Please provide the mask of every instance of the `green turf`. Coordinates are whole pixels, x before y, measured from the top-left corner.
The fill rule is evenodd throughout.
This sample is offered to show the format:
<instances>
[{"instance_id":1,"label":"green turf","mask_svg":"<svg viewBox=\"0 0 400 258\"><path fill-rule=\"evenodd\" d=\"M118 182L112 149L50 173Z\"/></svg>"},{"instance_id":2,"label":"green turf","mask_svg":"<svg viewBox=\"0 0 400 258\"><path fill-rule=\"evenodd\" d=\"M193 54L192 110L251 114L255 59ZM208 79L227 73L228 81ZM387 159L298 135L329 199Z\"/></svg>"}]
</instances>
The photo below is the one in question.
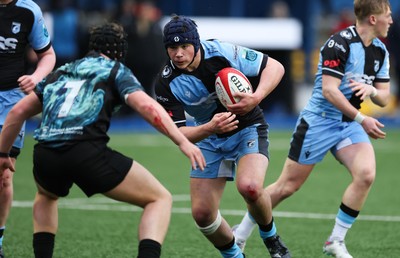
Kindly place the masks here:
<instances>
[{"instance_id":1,"label":"green turf","mask_svg":"<svg viewBox=\"0 0 400 258\"><path fill-rule=\"evenodd\" d=\"M63 204L59 212L59 231L56 238L54 257L66 258L75 257L110 257L115 258L136 257L137 247L137 224L141 211L124 204L114 203L103 203L105 199L98 196L88 199L75 187L69 196L62 200ZM172 193L177 198L174 204L174 209L168 234L163 247L163 257L174 258L220 257L218 253L197 230L190 213L188 169L191 164L166 137L156 134L113 134L110 146L134 158L151 170L156 176ZM393 130L388 132L387 140L375 141L378 171L375 183L360 217L348 234L347 247L356 258L400 257L400 246L398 242L400 235L400 191L398 187L399 178L400 132ZM331 230L334 219L291 218L279 216L285 212L313 213L331 215L336 214L343 190L350 181L350 177L344 168L329 155L317 166L303 188L276 208L276 222L278 231L290 249L294 257L303 258L322 257L322 245ZM33 142L32 137L28 134L24 150L17 163L17 171L14 178L15 194L15 203L8 222L4 242L7 258L26 258L33 257L31 244L32 236L31 202L34 197L35 190L31 170L32 148ZM271 162L267 175L266 184L271 183L278 177L287 153L290 136L290 131L270 133ZM232 225L239 222L244 211L244 204L232 183L228 183L221 207L222 214ZM255 231L246 246L246 256L255 258L269 257L257 233ZM397 219L396 221L381 221L384 216ZM79 201L76 205L66 205L65 201ZM365 220L360 219L365 215ZM374 215L380 217L368 217Z\"/></svg>"}]
</instances>

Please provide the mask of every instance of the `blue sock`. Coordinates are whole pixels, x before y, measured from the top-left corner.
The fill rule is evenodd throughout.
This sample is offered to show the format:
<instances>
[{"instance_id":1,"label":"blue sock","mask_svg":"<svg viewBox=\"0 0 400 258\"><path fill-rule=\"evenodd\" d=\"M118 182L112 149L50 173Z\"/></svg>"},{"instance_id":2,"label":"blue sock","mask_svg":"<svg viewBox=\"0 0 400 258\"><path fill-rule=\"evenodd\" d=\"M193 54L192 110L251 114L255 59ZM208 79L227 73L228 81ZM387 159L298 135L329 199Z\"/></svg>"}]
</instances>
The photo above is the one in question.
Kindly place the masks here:
<instances>
[{"instance_id":1,"label":"blue sock","mask_svg":"<svg viewBox=\"0 0 400 258\"><path fill-rule=\"evenodd\" d=\"M341 209L340 208L337 214L336 218L345 223L349 225L352 225L356 219L356 217L354 216L352 216L345 212Z\"/></svg>"},{"instance_id":2,"label":"blue sock","mask_svg":"<svg viewBox=\"0 0 400 258\"><path fill-rule=\"evenodd\" d=\"M244 257L241 250L235 242L234 239L230 242L230 243L225 246L221 247L216 247L220 252L222 256L222 257L227 258L244 258Z\"/></svg>"},{"instance_id":3,"label":"blue sock","mask_svg":"<svg viewBox=\"0 0 400 258\"><path fill-rule=\"evenodd\" d=\"M259 232L259 233L261 237L263 240L270 237L274 236L277 232L277 231L274 221L272 221L272 226L271 224L270 230L266 231L263 231L260 227Z\"/></svg>"},{"instance_id":4,"label":"blue sock","mask_svg":"<svg viewBox=\"0 0 400 258\"><path fill-rule=\"evenodd\" d=\"M0 247L2 247L3 239L3 235L5 228L5 226L1 227L0 228Z\"/></svg>"},{"instance_id":5,"label":"blue sock","mask_svg":"<svg viewBox=\"0 0 400 258\"><path fill-rule=\"evenodd\" d=\"M231 248L224 250L220 250L221 255L225 258L244 258L244 257L241 250L237 245L238 244L234 244Z\"/></svg>"}]
</instances>

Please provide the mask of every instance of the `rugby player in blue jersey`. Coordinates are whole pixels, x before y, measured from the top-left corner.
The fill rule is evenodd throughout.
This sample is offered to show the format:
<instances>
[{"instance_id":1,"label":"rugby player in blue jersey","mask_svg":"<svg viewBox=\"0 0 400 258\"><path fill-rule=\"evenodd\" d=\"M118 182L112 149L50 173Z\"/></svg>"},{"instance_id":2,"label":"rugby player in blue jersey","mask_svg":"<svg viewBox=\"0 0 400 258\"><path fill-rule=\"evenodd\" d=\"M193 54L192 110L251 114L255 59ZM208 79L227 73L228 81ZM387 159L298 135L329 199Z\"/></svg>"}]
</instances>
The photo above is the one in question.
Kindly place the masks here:
<instances>
[{"instance_id":1,"label":"rugby player in blue jersey","mask_svg":"<svg viewBox=\"0 0 400 258\"><path fill-rule=\"evenodd\" d=\"M363 114L359 111L360 105L366 97L370 97L373 103L382 107L388 104L390 98L389 69L389 55L385 46L379 38L387 37L389 28L393 21L391 15L391 7L388 0L354 0L354 11L357 23L331 36L321 49L318 68L312 95L306 106L300 114L292 137L290 150L281 174L277 181L266 188L272 199L272 206L276 207L279 203L297 191L304 183L317 163L322 161L329 150L335 157L349 172L353 179L343 194L332 232L323 246L323 252L328 255L343 258L351 258L345 244L345 236L355 221L363 206L374 181L376 172L376 166L374 150L369 138L378 139L384 139L386 134L382 129L384 125L374 118ZM234 227L235 235L240 245L244 244L254 226L251 216L246 215L239 226Z\"/></svg>"},{"instance_id":2,"label":"rugby player in blue jersey","mask_svg":"<svg viewBox=\"0 0 400 258\"><path fill-rule=\"evenodd\" d=\"M11 108L26 94L30 93L34 88L37 83L53 70L56 59L49 35L45 25L41 9L36 3L30 0L0 0L0 107L0 128L3 126L5 118ZM12 181L13 175L8 169L0 179L0 258L4 257L2 245L4 232L13 197L13 185ZM28 46L33 49L38 59L36 68L31 75L26 75L25 58L25 53ZM14 165L23 145L24 137L24 125L13 145L10 154Z\"/></svg>"},{"instance_id":3,"label":"rugby player in blue jersey","mask_svg":"<svg viewBox=\"0 0 400 258\"><path fill-rule=\"evenodd\" d=\"M284 74L284 67L276 60L260 52L240 46L216 40L201 41L194 21L185 16L175 16L164 26L163 39L169 60L160 73L155 89L157 101L166 109L185 136L200 147L207 161L206 170L192 169L190 176L190 183L192 214L198 228L220 253L224 257L240 258L245 256L235 242L231 228L219 211L220 202L227 182L235 179L237 190L242 196L250 212L259 226L261 237L272 257L290 257L290 253L279 237L272 215L270 196L264 188L264 181L269 162L269 154L268 125L258 104L275 89ZM241 102L225 108L218 99L215 90L216 73L226 67L232 67L238 69L249 78L254 89L254 94L238 93ZM186 114L194 118L194 125L186 122Z\"/></svg>"},{"instance_id":4,"label":"rugby player in blue jersey","mask_svg":"<svg viewBox=\"0 0 400 258\"><path fill-rule=\"evenodd\" d=\"M159 258L161 254L161 247L168 229L172 204L171 194L151 173L138 162L108 147L109 137L107 133L113 113L124 103L139 113L153 126L171 139L190 160L193 168L204 169L205 161L201 151L182 134L162 107L152 98L146 94L142 86L130 70L122 63L127 51L126 35L122 26L114 23L106 23L95 27L90 31L89 52L85 57L59 67L36 86L35 90L16 104L7 115L0 139L0 177L9 169L15 171L14 165L8 156L13 142L25 120L32 116L42 112L42 119L39 126L34 133L34 138L39 142L35 145L33 159L34 163L33 172L38 191L33 206L33 247L36 258L52 258L56 234L58 227L58 198L67 196L74 183L89 197L99 193L113 199L141 207L143 211L138 229L138 258Z\"/></svg>"}]
</instances>

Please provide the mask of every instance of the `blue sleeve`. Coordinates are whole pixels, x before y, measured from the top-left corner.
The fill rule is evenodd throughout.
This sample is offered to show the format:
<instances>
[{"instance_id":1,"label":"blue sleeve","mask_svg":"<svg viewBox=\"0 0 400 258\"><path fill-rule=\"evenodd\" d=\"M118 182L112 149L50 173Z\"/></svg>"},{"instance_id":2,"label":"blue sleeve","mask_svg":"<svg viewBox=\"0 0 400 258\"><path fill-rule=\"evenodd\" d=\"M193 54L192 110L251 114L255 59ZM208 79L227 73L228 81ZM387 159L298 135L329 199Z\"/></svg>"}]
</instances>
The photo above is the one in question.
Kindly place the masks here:
<instances>
[{"instance_id":1,"label":"blue sleeve","mask_svg":"<svg viewBox=\"0 0 400 258\"><path fill-rule=\"evenodd\" d=\"M234 45L229 43L222 43L222 41L219 45L219 50L224 57L230 62L232 67L239 70L244 74L249 77L254 77L259 75L264 55L263 53L258 51L241 46Z\"/></svg>"},{"instance_id":2,"label":"blue sleeve","mask_svg":"<svg viewBox=\"0 0 400 258\"><path fill-rule=\"evenodd\" d=\"M388 82L390 79L390 73L389 75L390 67L390 62L389 53L386 48L384 44L382 42L382 49L384 50L385 54L384 61L383 59L383 64L380 70L378 72L375 81L382 82Z\"/></svg>"},{"instance_id":3,"label":"blue sleeve","mask_svg":"<svg viewBox=\"0 0 400 258\"><path fill-rule=\"evenodd\" d=\"M47 28L45 24L42 12L40 8L37 4L32 1L22 1L20 6L29 9L33 14L34 18L34 22L33 22L31 31L28 37L31 46L35 51L39 51L49 46L50 42L50 36L48 32Z\"/></svg>"}]
</instances>

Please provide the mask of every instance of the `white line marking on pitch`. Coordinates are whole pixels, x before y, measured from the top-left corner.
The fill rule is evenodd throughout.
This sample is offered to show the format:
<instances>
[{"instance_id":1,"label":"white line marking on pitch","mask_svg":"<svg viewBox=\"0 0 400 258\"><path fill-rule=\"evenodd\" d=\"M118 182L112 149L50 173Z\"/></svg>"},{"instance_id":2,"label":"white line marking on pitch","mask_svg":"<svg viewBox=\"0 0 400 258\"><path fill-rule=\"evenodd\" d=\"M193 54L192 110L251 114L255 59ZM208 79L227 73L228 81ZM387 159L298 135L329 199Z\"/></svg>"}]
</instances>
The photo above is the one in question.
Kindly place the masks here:
<instances>
[{"instance_id":1,"label":"white line marking on pitch","mask_svg":"<svg viewBox=\"0 0 400 258\"><path fill-rule=\"evenodd\" d=\"M132 211L139 212L143 210L138 207L103 197L94 197L90 198L72 198L60 199L58 204L60 209L90 210L109 211ZM336 214L307 213L301 212L296 212L274 211L274 217L289 218L316 219L335 219ZM365 215L360 215L356 220L388 222L400 222L400 216ZM245 214L245 210L222 209L221 212L223 215L238 216L242 216ZM17 201L13 201L12 206L17 208L31 208L33 204L33 201ZM174 202L190 202L190 196L188 195L173 195ZM171 212L182 214L191 214L191 208L173 208Z\"/></svg>"}]
</instances>

